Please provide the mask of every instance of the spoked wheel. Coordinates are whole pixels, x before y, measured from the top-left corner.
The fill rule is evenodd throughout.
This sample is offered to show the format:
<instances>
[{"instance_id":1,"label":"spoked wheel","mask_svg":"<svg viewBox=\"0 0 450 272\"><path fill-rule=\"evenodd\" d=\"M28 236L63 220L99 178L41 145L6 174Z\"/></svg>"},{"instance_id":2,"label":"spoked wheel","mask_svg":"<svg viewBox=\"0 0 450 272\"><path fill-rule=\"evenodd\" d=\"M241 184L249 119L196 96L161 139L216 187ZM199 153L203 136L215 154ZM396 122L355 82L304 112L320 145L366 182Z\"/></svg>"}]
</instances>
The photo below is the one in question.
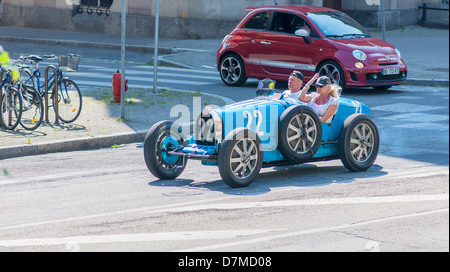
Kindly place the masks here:
<instances>
[{"instance_id":1,"label":"spoked wheel","mask_svg":"<svg viewBox=\"0 0 450 272\"><path fill-rule=\"evenodd\" d=\"M147 167L152 174L158 178L163 179L174 179L182 173L188 160L182 156L171 155L167 152L174 151L178 146L183 144L183 140L181 134L171 128L173 123L170 121L162 121L153 125L148 132L145 138L144 145L144 156Z\"/></svg>"},{"instance_id":2,"label":"spoked wheel","mask_svg":"<svg viewBox=\"0 0 450 272\"><path fill-rule=\"evenodd\" d=\"M379 148L379 135L377 127L375 123L370 116L363 114L354 114L346 119L341 130L338 142L339 155L342 162L346 168L352 171L364 171L372 166L377 156Z\"/></svg>"},{"instance_id":3,"label":"spoked wheel","mask_svg":"<svg viewBox=\"0 0 450 272\"><path fill-rule=\"evenodd\" d=\"M34 130L39 127L43 120L44 112L44 105L41 97L37 91L33 87L23 85L21 91L23 103L22 108L22 114L20 123L23 128L27 130Z\"/></svg>"},{"instance_id":4,"label":"spoked wheel","mask_svg":"<svg viewBox=\"0 0 450 272\"><path fill-rule=\"evenodd\" d=\"M319 148L322 136L322 128L321 123L317 115L307 106L292 106L285 111L280 117L279 136L279 149L281 153L287 157L299 160L311 158Z\"/></svg>"},{"instance_id":5,"label":"spoked wheel","mask_svg":"<svg viewBox=\"0 0 450 272\"><path fill-rule=\"evenodd\" d=\"M218 163L219 167L219 171L223 181L231 187L241 187L248 186L257 176L262 166L263 158L263 153L261 149L261 142L258 135L253 131L244 128L240 128L233 131L228 135L222 144L219 153Z\"/></svg>"},{"instance_id":6,"label":"spoked wheel","mask_svg":"<svg viewBox=\"0 0 450 272\"><path fill-rule=\"evenodd\" d=\"M326 76L331 79L332 83L334 83L342 87L343 89L345 86L345 82L344 73L341 67L337 62L333 61L325 61L325 62L321 64L319 69L318 70L319 75L322 76Z\"/></svg>"},{"instance_id":7,"label":"spoked wheel","mask_svg":"<svg viewBox=\"0 0 450 272\"><path fill-rule=\"evenodd\" d=\"M245 70L244 63L241 57L236 54L229 54L223 58L220 62L220 75L222 80L226 85L233 86L240 86L245 83L247 79L245 74Z\"/></svg>"},{"instance_id":8,"label":"spoked wheel","mask_svg":"<svg viewBox=\"0 0 450 272\"><path fill-rule=\"evenodd\" d=\"M11 86L7 86L4 93L1 98L0 103L0 120L3 127L8 130L14 130L20 122L22 114L22 100L18 90Z\"/></svg>"},{"instance_id":9,"label":"spoked wheel","mask_svg":"<svg viewBox=\"0 0 450 272\"><path fill-rule=\"evenodd\" d=\"M81 112L82 106L82 96L81 92L76 84L72 80L68 79L62 79L62 85L59 89L58 96L58 116L61 121L65 123L70 123L75 121L79 116Z\"/></svg>"}]
</instances>

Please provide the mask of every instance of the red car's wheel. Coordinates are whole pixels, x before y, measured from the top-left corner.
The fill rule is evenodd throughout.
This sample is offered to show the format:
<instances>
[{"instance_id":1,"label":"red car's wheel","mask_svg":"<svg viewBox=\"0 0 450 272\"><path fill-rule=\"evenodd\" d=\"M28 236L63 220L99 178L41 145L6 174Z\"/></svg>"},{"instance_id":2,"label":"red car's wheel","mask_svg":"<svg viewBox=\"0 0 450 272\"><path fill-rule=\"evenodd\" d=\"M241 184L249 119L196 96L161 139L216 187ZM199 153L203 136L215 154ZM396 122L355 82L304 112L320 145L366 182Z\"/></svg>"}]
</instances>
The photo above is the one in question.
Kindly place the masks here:
<instances>
[{"instance_id":1,"label":"red car's wheel","mask_svg":"<svg viewBox=\"0 0 450 272\"><path fill-rule=\"evenodd\" d=\"M345 88L345 81L344 72L340 65L337 62L333 61L325 61L319 66L318 71L319 75L322 76L326 76L330 78L332 82L342 87L343 88Z\"/></svg>"},{"instance_id":2,"label":"red car's wheel","mask_svg":"<svg viewBox=\"0 0 450 272\"><path fill-rule=\"evenodd\" d=\"M240 86L244 84L247 80L244 63L241 57L237 54L231 53L222 58L220 62L220 75L222 80L226 85L233 86Z\"/></svg>"}]
</instances>

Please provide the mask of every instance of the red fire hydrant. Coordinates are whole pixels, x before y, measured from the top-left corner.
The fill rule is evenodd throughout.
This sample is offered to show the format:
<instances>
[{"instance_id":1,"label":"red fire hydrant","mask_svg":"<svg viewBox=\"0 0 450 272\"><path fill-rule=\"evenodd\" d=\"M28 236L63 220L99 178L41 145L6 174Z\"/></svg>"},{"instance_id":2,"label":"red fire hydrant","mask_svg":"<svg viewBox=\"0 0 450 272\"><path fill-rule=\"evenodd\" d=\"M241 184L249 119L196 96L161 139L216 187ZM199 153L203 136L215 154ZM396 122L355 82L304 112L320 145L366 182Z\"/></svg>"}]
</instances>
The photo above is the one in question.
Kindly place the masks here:
<instances>
[{"instance_id":1,"label":"red fire hydrant","mask_svg":"<svg viewBox=\"0 0 450 272\"><path fill-rule=\"evenodd\" d=\"M121 101L121 74L119 70L117 70L117 72L113 74L112 86L114 98L114 101L120 103ZM128 89L128 79L125 79L125 93Z\"/></svg>"}]
</instances>

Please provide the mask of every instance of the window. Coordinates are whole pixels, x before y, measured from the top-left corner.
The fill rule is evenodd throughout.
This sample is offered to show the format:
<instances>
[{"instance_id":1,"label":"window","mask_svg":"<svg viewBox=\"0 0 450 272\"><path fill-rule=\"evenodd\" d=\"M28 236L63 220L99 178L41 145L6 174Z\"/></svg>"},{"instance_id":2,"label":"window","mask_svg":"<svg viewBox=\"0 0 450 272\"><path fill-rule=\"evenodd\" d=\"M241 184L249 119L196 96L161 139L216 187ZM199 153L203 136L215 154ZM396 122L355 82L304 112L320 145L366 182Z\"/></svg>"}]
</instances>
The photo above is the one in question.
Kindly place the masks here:
<instances>
[{"instance_id":1,"label":"window","mask_svg":"<svg viewBox=\"0 0 450 272\"><path fill-rule=\"evenodd\" d=\"M290 34L295 34L295 31L299 29L303 29L307 30L311 37L315 38L319 38L319 37L313 28L301 17L294 14L278 12L274 14L270 30L272 31L285 33Z\"/></svg>"},{"instance_id":2,"label":"window","mask_svg":"<svg viewBox=\"0 0 450 272\"><path fill-rule=\"evenodd\" d=\"M255 15L249 20L245 26L245 28L256 29L265 30L268 22L269 14L268 12L262 12Z\"/></svg>"},{"instance_id":3,"label":"window","mask_svg":"<svg viewBox=\"0 0 450 272\"><path fill-rule=\"evenodd\" d=\"M323 33L326 37L331 38L349 38L370 37L370 34L358 23L348 16L341 12L331 12L324 12L308 13L307 15L318 27Z\"/></svg>"}]
</instances>

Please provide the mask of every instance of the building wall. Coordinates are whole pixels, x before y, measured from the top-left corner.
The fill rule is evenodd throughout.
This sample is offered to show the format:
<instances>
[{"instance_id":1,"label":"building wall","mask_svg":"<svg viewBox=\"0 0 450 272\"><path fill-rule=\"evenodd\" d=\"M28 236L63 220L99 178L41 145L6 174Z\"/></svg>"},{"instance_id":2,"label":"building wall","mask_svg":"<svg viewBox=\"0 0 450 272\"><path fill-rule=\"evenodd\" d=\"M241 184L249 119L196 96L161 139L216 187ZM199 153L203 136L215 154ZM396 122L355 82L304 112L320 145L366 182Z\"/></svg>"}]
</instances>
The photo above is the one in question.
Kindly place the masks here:
<instances>
[{"instance_id":1,"label":"building wall","mask_svg":"<svg viewBox=\"0 0 450 272\"><path fill-rule=\"evenodd\" d=\"M417 24L422 19L422 10L417 7L421 6L424 2L431 6L435 6L441 4L443 0L384 0L384 11L385 15L386 29L398 29L404 26ZM382 21L380 0L342 0L342 10L354 18L359 22L366 27L380 29L382 25ZM441 14L448 16L448 12Z\"/></svg>"},{"instance_id":2,"label":"building wall","mask_svg":"<svg viewBox=\"0 0 450 272\"><path fill-rule=\"evenodd\" d=\"M245 8L251 6L274 5L275 1L280 5L306 5L323 6L323 0L160 0L160 36L170 38L220 38L227 34L239 21L245 14ZM85 11L80 14L72 3L78 4L81 0L0 0L0 25L7 26L51 29L112 34L119 34L121 29L121 18L122 0L114 0L109 17L104 13L100 16L94 12L89 15ZM127 0L127 35L154 36L154 20L156 0ZM387 29L397 29L405 25L416 24L421 18L421 12L418 8L423 2L430 3L442 2L439 0L384 0ZM341 9L369 28L381 29L381 8L378 0L341 0Z\"/></svg>"}]
</instances>

